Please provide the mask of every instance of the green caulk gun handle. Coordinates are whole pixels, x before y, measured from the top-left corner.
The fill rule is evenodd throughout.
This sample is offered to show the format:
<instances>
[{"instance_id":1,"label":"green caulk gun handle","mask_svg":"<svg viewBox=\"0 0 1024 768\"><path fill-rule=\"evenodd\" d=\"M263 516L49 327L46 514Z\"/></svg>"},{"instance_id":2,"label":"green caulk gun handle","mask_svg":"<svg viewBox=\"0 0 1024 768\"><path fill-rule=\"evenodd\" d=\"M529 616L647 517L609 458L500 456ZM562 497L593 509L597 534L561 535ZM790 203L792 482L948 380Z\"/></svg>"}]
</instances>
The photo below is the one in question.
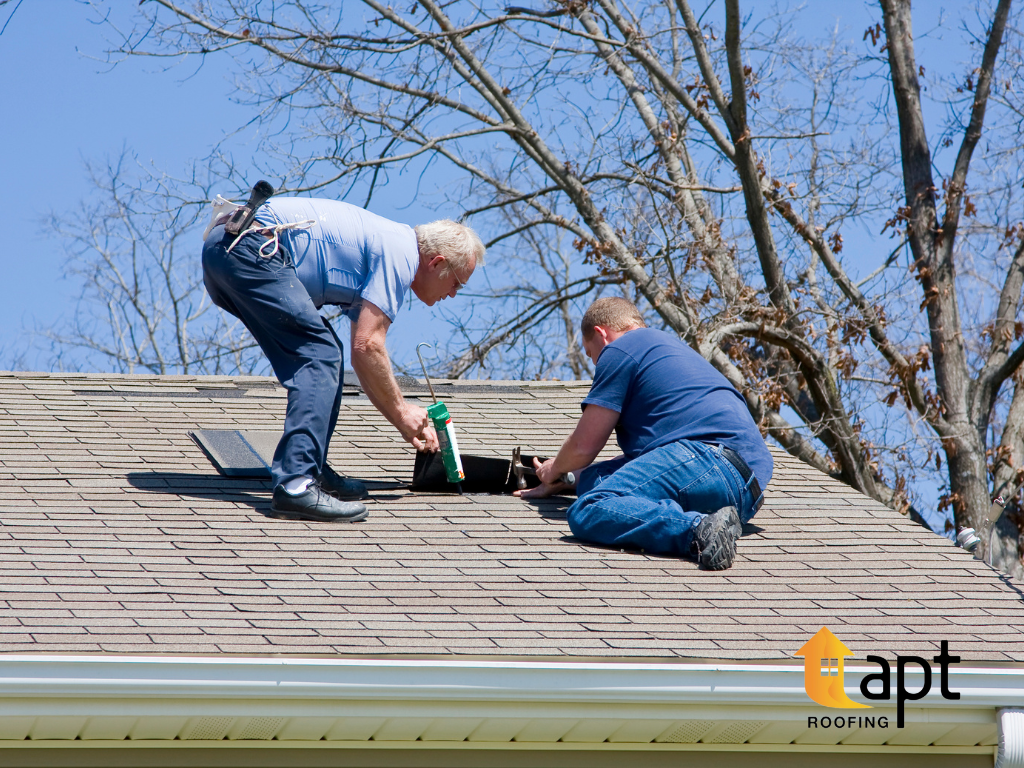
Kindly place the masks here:
<instances>
[{"instance_id":1,"label":"green caulk gun handle","mask_svg":"<svg viewBox=\"0 0 1024 768\"><path fill-rule=\"evenodd\" d=\"M438 401L426 372L419 350L421 346L432 346L424 341L416 346L417 355L420 361L424 376L434 401L432 405L427 408L427 413L437 434L439 447L448 482L456 485L458 493L462 495L461 482L465 476L458 447L457 440L450 416L444 403Z\"/></svg>"}]
</instances>

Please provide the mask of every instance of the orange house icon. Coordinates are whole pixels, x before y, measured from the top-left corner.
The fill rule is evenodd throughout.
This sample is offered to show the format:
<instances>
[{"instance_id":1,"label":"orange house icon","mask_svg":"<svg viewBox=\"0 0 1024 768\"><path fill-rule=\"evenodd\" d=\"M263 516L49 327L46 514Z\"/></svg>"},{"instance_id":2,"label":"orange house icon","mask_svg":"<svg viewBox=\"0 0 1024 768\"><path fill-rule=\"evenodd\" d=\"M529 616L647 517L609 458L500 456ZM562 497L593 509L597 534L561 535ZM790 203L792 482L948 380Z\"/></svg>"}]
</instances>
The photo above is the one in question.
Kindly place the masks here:
<instances>
[{"instance_id":1,"label":"orange house icon","mask_svg":"<svg viewBox=\"0 0 1024 768\"><path fill-rule=\"evenodd\" d=\"M870 708L872 706L856 702L847 697L844 688L844 657L853 655L853 652L826 627L823 627L793 655L804 657L805 689L809 697L817 703L830 708Z\"/></svg>"}]
</instances>

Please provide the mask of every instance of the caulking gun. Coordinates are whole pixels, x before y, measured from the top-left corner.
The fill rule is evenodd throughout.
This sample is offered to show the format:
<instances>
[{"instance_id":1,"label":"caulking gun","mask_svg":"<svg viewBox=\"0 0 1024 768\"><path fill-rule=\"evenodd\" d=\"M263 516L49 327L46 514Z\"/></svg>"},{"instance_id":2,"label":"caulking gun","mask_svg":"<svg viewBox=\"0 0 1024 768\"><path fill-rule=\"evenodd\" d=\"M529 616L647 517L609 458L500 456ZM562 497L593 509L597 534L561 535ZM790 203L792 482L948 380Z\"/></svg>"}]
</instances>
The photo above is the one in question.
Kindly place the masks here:
<instances>
[{"instance_id":1,"label":"caulking gun","mask_svg":"<svg viewBox=\"0 0 1024 768\"><path fill-rule=\"evenodd\" d=\"M416 346L416 352L420 362L423 374L434 402L427 410L428 416L431 420L437 434L443 463L448 481L456 485L460 494L462 493L461 482L465 477L454 429L450 416L445 404L437 399L420 354L419 348L423 346L431 347L429 343L423 342Z\"/></svg>"}]
</instances>

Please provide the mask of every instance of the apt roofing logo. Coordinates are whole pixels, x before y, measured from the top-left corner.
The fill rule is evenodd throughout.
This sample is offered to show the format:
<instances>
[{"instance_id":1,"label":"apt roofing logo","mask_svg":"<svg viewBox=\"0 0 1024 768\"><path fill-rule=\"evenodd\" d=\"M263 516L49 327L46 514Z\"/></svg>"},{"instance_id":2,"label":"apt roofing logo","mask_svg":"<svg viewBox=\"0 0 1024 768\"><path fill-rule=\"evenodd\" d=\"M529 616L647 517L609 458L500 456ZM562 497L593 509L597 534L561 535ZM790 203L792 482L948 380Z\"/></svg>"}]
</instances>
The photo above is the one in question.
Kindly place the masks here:
<instances>
[{"instance_id":1,"label":"apt roofing logo","mask_svg":"<svg viewBox=\"0 0 1024 768\"><path fill-rule=\"evenodd\" d=\"M873 707L851 700L846 694L844 688L844 657L853 655L852 651L827 628L823 626L814 636L797 651L794 656L804 656L805 691L810 698L817 703L827 707L851 709Z\"/></svg>"},{"instance_id":2,"label":"apt roofing logo","mask_svg":"<svg viewBox=\"0 0 1024 768\"><path fill-rule=\"evenodd\" d=\"M844 659L854 653L826 627L822 627L795 655L804 657L805 690L808 696L817 703L830 708L856 709L873 707L850 700L844 689ZM897 728L903 728L905 702L922 699L932 689L932 667L926 659L913 655L899 655L897 659L896 689L897 707ZM891 697L891 678L889 661L877 655L866 655L866 662L879 665L878 673L864 676L860 684L861 693L866 699L890 701ZM960 700L960 693L949 689L949 665L960 663L961 658L948 652L948 641L942 640L940 653L931 659L939 666L940 691L943 698L949 700ZM922 674L921 687L917 690L907 690L907 664L919 666ZM881 684L881 691L872 691L869 686L876 681Z\"/></svg>"}]
</instances>

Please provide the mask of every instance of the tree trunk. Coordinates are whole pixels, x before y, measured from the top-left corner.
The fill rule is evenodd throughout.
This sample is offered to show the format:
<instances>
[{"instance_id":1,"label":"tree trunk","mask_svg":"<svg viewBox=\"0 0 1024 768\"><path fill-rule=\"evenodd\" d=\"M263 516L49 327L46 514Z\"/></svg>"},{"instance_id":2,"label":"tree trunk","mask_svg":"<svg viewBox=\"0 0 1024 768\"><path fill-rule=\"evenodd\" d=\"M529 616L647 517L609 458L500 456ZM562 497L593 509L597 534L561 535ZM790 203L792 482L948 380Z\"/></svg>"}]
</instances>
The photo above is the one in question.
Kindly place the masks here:
<instances>
[{"instance_id":1,"label":"tree trunk","mask_svg":"<svg viewBox=\"0 0 1024 768\"><path fill-rule=\"evenodd\" d=\"M958 299L954 249L970 158L981 136L992 73L1009 11L1009 0L1001 0L994 15L985 48L970 118L951 176L943 182L946 211L939 219L932 159L925 130L914 50L909 0L882 0L888 53L900 128L906 208L897 216L906 222L907 237L915 260L913 267L924 294L921 308L927 312L931 356L934 366L936 391L942 407L927 419L942 441L946 453L951 501L957 528L970 527L981 533L980 557L996 556L992 564L1009 573L1020 569L1016 537L1009 533L1006 515L989 537L988 520L991 505L986 437L999 381L989 382L992 366L986 365L981 377L972 378L963 337ZM1004 359L1006 353L994 347L990 362Z\"/></svg>"}]
</instances>

